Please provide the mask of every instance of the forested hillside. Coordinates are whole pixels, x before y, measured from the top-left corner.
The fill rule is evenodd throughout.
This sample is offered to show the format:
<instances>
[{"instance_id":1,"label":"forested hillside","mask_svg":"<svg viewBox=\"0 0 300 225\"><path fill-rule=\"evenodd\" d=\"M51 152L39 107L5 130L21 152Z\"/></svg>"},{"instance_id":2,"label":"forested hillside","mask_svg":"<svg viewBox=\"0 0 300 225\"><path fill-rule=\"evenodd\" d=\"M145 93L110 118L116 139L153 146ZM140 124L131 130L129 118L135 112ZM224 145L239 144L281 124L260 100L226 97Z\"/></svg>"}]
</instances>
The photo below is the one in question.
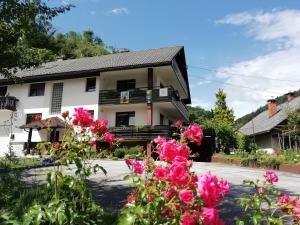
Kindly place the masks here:
<instances>
[{"instance_id":1,"label":"forested hillside","mask_svg":"<svg viewBox=\"0 0 300 225\"><path fill-rule=\"evenodd\" d=\"M265 105L260 107L255 111L250 113L236 120L236 122L238 125L239 128L248 122L253 118L255 117L260 113L266 110L267 108L267 106ZM287 101L287 94L285 94L275 98L278 102L278 104L281 104ZM296 97L299 96L300 96L300 89L294 92L294 93Z\"/></svg>"}]
</instances>

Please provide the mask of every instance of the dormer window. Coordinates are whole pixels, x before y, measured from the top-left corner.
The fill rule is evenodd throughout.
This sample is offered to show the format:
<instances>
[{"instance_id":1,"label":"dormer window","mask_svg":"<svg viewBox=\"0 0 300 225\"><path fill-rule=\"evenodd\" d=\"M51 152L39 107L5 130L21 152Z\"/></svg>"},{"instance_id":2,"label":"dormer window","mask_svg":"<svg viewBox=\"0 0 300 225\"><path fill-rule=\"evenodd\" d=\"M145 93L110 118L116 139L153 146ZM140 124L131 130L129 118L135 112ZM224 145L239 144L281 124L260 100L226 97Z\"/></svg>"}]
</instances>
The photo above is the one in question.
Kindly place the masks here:
<instances>
[{"instance_id":1,"label":"dormer window","mask_svg":"<svg viewBox=\"0 0 300 225\"><path fill-rule=\"evenodd\" d=\"M45 88L45 83L33 83L35 84L30 84L30 87L29 96L44 96Z\"/></svg>"},{"instance_id":2,"label":"dormer window","mask_svg":"<svg viewBox=\"0 0 300 225\"><path fill-rule=\"evenodd\" d=\"M91 92L96 90L96 78L87 78L86 85L86 92Z\"/></svg>"}]
</instances>

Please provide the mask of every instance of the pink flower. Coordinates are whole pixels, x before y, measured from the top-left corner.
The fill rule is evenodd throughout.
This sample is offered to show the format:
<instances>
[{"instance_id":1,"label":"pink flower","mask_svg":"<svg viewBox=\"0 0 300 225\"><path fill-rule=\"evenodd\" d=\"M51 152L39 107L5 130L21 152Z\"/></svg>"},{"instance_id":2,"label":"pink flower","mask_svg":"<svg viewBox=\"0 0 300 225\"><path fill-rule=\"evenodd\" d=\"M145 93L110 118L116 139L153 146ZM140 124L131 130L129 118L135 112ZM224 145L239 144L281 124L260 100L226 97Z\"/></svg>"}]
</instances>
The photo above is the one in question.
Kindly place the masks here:
<instances>
[{"instance_id":1,"label":"pink flower","mask_svg":"<svg viewBox=\"0 0 300 225\"><path fill-rule=\"evenodd\" d=\"M63 118L67 118L69 114L69 111L65 111L61 113L61 115Z\"/></svg>"},{"instance_id":2,"label":"pink flower","mask_svg":"<svg viewBox=\"0 0 300 225\"><path fill-rule=\"evenodd\" d=\"M188 214L183 214L181 217L181 221L180 225L196 225L196 222L192 215Z\"/></svg>"},{"instance_id":3,"label":"pink flower","mask_svg":"<svg viewBox=\"0 0 300 225\"><path fill-rule=\"evenodd\" d=\"M156 144L160 144L160 145L165 142L166 142L166 139L160 136L159 136L153 140Z\"/></svg>"},{"instance_id":4,"label":"pink flower","mask_svg":"<svg viewBox=\"0 0 300 225\"><path fill-rule=\"evenodd\" d=\"M203 132L199 125L197 124L193 124L191 125L187 128L188 129L184 131L182 135L185 137L186 137L192 142L194 142L198 144L201 144L201 142L203 138Z\"/></svg>"},{"instance_id":5,"label":"pink flower","mask_svg":"<svg viewBox=\"0 0 300 225\"><path fill-rule=\"evenodd\" d=\"M89 141L90 145L96 145L96 140L92 139L91 141L90 139L90 143Z\"/></svg>"},{"instance_id":6,"label":"pink flower","mask_svg":"<svg viewBox=\"0 0 300 225\"><path fill-rule=\"evenodd\" d=\"M218 204L220 203L220 196L222 196L231 191L230 190L230 189L227 181L225 180L218 181L217 177L213 176L210 172L208 172L202 176L198 178L198 182L197 183L199 191L199 196L204 199L206 207L213 207Z\"/></svg>"},{"instance_id":7,"label":"pink flower","mask_svg":"<svg viewBox=\"0 0 300 225\"><path fill-rule=\"evenodd\" d=\"M125 138L123 137L124 136L120 137L119 141L122 142L124 142Z\"/></svg>"},{"instance_id":8,"label":"pink flower","mask_svg":"<svg viewBox=\"0 0 300 225\"><path fill-rule=\"evenodd\" d=\"M75 113L73 114L74 118L73 123L75 125L80 125L82 127L86 127L91 125L93 121L89 112L81 107L77 108L75 108Z\"/></svg>"},{"instance_id":9,"label":"pink flower","mask_svg":"<svg viewBox=\"0 0 300 225\"><path fill-rule=\"evenodd\" d=\"M160 160L168 162L173 162L174 158L176 157L178 152L177 147L176 140L171 140L169 141L161 142L158 148L157 148Z\"/></svg>"},{"instance_id":10,"label":"pink flower","mask_svg":"<svg viewBox=\"0 0 300 225\"><path fill-rule=\"evenodd\" d=\"M181 127L183 125L182 121L178 120L180 121L178 121L175 123L176 127Z\"/></svg>"},{"instance_id":11,"label":"pink flower","mask_svg":"<svg viewBox=\"0 0 300 225\"><path fill-rule=\"evenodd\" d=\"M268 182L272 183L277 182L278 182L278 176L272 171L266 171L265 175L264 176Z\"/></svg>"},{"instance_id":12,"label":"pink flower","mask_svg":"<svg viewBox=\"0 0 300 225\"><path fill-rule=\"evenodd\" d=\"M286 204L291 202L292 200L292 199L289 195L285 194L283 194L280 198L280 203L282 204Z\"/></svg>"},{"instance_id":13,"label":"pink flower","mask_svg":"<svg viewBox=\"0 0 300 225\"><path fill-rule=\"evenodd\" d=\"M91 132L97 135L100 135L106 132L108 128L108 121L106 120L95 120L91 125Z\"/></svg>"},{"instance_id":14,"label":"pink flower","mask_svg":"<svg viewBox=\"0 0 300 225\"><path fill-rule=\"evenodd\" d=\"M108 132L104 134L104 137L103 137L106 142L112 143L113 142L115 138L114 134Z\"/></svg>"},{"instance_id":15,"label":"pink flower","mask_svg":"<svg viewBox=\"0 0 300 225\"><path fill-rule=\"evenodd\" d=\"M169 168L169 178L170 182L174 185L185 185L188 183L189 179L189 174L186 166L180 163L173 163Z\"/></svg>"},{"instance_id":16,"label":"pink flower","mask_svg":"<svg viewBox=\"0 0 300 225\"><path fill-rule=\"evenodd\" d=\"M181 156L188 159L190 155L190 152L188 146L187 148L187 144L182 144L178 146L177 149L177 155L180 156Z\"/></svg>"},{"instance_id":17,"label":"pink flower","mask_svg":"<svg viewBox=\"0 0 300 225\"><path fill-rule=\"evenodd\" d=\"M189 190L181 190L179 193L179 199L185 203L188 204L192 204L194 200L194 198L193 191Z\"/></svg>"},{"instance_id":18,"label":"pink flower","mask_svg":"<svg viewBox=\"0 0 300 225\"><path fill-rule=\"evenodd\" d=\"M142 174L144 172L144 168L143 164L139 162L140 161L133 159L129 159L131 160L125 160L125 162L128 166L133 168L133 173L140 174Z\"/></svg>"},{"instance_id":19,"label":"pink flower","mask_svg":"<svg viewBox=\"0 0 300 225\"><path fill-rule=\"evenodd\" d=\"M223 222L220 222L219 219L219 214L217 209L215 208L209 207L205 207L203 210L204 219L202 220L204 220L204 224L211 225L216 225L223 224Z\"/></svg>"},{"instance_id":20,"label":"pink flower","mask_svg":"<svg viewBox=\"0 0 300 225\"><path fill-rule=\"evenodd\" d=\"M142 164L138 161L136 160L133 166L134 168L133 173L139 174L143 174L144 170L144 168Z\"/></svg>"},{"instance_id":21,"label":"pink flower","mask_svg":"<svg viewBox=\"0 0 300 225\"><path fill-rule=\"evenodd\" d=\"M153 201L154 197L154 195L153 194L149 194L147 199L149 203L150 202Z\"/></svg>"},{"instance_id":22,"label":"pink flower","mask_svg":"<svg viewBox=\"0 0 300 225\"><path fill-rule=\"evenodd\" d=\"M159 167L155 169L154 172L155 177L160 180L165 180L167 176L168 171L167 170L167 169L163 167Z\"/></svg>"},{"instance_id":23,"label":"pink flower","mask_svg":"<svg viewBox=\"0 0 300 225\"><path fill-rule=\"evenodd\" d=\"M59 143L56 143L54 146L55 149L59 149L63 146Z\"/></svg>"},{"instance_id":24,"label":"pink flower","mask_svg":"<svg viewBox=\"0 0 300 225\"><path fill-rule=\"evenodd\" d=\"M40 114L36 114L34 117L34 119L37 121L39 121L43 118L42 117Z\"/></svg>"}]
</instances>

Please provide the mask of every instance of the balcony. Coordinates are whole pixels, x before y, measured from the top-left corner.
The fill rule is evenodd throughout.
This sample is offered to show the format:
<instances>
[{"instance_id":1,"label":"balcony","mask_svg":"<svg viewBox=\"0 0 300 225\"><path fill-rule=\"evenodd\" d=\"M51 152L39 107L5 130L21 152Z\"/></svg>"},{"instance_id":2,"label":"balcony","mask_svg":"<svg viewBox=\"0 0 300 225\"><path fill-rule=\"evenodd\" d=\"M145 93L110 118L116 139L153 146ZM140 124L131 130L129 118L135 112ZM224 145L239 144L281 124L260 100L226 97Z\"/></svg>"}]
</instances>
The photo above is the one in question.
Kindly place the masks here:
<instances>
[{"instance_id":1,"label":"balcony","mask_svg":"<svg viewBox=\"0 0 300 225\"><path fill-rule=\"evenodd\" d=\"M14 98L16 97L10 96L0 96L0 110L5 110L16 111L16 107L18 99Z\"/></svg>"},{"instance_id":2,"label":"balcony","mask_svg":"<svg viewBox=\"0 0 300 225\"><path fill-rule=\"evenodd\" d=\"M188 111L184 103L181 102L177 91L172 87L164 87L166 88L155 87L151 89L145 88L137 88L130 90L126 91L108 90L99 90L99 105L104 105L127 104L145 103L160 102L172 102L175 106L180 112L187 121L188 119Z\"/></svg>"},{"instance_id":3,"label":"balcony","mask_svg":"<svg viewBox=\"0 0 300 225\"><path fill-rule=\"evenodd\" d=\"M121 138L119 137L124 137L126 141L138 141L136 140L150 141L157 137L158 136L166 137L167 138L171 138L175 128L170 126L164 125L160 125L158 126L149 126L137 127L133 126L125 127L113 127L109 129L111 133L115 134L116 137Z\"/></svg>"}]
</instances>

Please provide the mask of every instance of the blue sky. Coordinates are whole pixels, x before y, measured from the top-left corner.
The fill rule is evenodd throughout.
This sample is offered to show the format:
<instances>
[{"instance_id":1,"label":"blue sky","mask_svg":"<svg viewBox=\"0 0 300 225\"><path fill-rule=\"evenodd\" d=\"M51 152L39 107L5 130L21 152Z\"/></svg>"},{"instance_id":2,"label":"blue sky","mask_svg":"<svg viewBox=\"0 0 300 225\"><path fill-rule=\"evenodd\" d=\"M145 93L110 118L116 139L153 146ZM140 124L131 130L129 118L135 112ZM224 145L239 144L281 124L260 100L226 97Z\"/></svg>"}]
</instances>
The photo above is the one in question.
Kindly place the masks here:
<instances>
[{"instance_id":1,"label":"blue sky","mask_svg":"<svg viewBox=\"0 0 300 225\"><path fill-rule=\"evenodd\" d=\"M218 0L209 1L191 0L182 1L176 0L67 0L53 0L49 3L55 5L71 3L77 6L69 12L54 19L53 23L55 28L59 32L92 30L104 40L106 44L119 48L127 48L135 50L181 45L185 46L193 105L198 105L208 109L213 107L215 99L214 94L218 88L224 88L228 95L228 103L235 111L236 116L238 117L254 110L272 96L276 96L300 88L300 73L296 73L300 68L298 64L300 60L300 18L300 1L294 0L271 1L263 0L232 1Z\"/></svg>"}]
</instances>

